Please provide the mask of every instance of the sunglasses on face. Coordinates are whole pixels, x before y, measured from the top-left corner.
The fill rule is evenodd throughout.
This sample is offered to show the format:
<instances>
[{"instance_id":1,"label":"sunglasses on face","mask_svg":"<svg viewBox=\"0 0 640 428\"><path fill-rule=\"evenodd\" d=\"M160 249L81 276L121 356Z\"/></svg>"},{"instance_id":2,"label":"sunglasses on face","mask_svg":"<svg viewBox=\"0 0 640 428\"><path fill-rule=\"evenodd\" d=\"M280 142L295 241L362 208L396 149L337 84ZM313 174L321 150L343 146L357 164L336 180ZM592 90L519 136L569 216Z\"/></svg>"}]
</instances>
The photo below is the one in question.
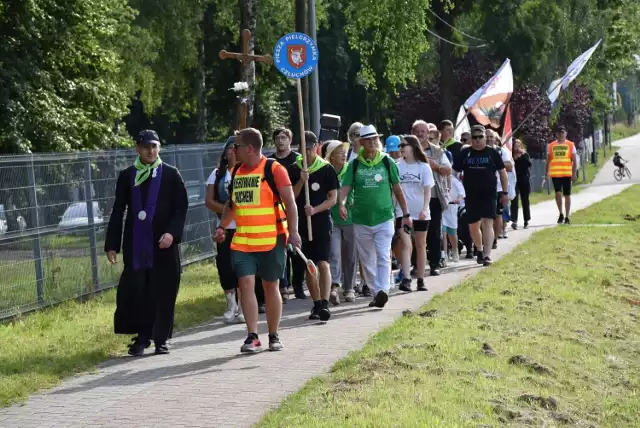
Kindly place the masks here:
<instances>
[{"instance_id":1,"label":"sunglasses on face","mask_svg":"<svg viewBox=\"0 0 640 428\"><path fill-rule=\"evenodd\" d=\"M486 137L482 135L475 135L471 137L473 138L471 139L476 140L480 140Z\"/></svg>"},{"instance_id":2,"label":"sunglasses on face","mask_svg":"<svg viewBox=\"0 0 640 428\"><path fill-rule=\"evenodd\" d=\"M468 140L468 138L462 138L461 141L462 143L466 143Z\"/></svg>"}]
</instances>

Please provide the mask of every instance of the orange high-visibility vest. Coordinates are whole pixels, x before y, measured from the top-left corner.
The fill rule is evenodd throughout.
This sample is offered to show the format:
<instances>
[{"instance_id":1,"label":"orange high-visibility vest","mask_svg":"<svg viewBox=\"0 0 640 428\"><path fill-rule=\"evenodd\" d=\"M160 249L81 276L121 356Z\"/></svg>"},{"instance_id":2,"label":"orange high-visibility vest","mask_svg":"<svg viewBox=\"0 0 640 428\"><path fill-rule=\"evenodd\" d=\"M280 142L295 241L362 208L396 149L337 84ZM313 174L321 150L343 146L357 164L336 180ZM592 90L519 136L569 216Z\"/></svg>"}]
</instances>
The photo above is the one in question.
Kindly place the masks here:
<instances>
[{"instance_id":1,"label":"orange high-visibility vest","mask_svg":"<svg viewBox=\"0 0 640 428\"><path fill-rule=\"evenodd\" d=\"M268 251L274 248L279 234L285 234L285 240L288 234L287 228L286 215L280 202L264 178L264 170L267 159L263 156L260 162L253 171L246 173L238 169L233 180L231 198L235 212L236 231L231 244L231 249L244 252L261 252ZM275 167L277 163L273 163L271 167Z\"/></svg>"},{"instance_id":2,"label":"orange high-visibility vest","mask_svg":"<svg viewBox=\"0 0 640 428\"><path fill-rule=\"evenodd\" d=\"M565 177L573 177L572 159L574 147L574 143L566 139L564 144L557 141L554 141L548 145L548 151L549 173L550 177L554 177L558 178Z\"/></svg>"}]
</instances>

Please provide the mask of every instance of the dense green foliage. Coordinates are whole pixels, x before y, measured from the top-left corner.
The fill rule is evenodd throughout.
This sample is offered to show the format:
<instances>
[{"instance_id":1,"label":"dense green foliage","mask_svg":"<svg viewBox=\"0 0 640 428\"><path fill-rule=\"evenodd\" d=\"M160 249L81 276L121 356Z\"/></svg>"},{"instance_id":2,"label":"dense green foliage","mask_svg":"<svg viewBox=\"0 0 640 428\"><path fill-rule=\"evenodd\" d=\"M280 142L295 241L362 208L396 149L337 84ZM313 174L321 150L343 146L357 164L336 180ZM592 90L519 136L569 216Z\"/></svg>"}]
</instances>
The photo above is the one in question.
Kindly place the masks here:
<instances>
[{"instance_id":1,"label":"dense green foliage","mask_svg":"<svg viewBox=\"0 0 640 428\"><path fill-rule=\"evenodd\" d=\"M94 149L126 145L138 130L153 126L167 143L184 143L221 138L236 126L237 95L228 89L241 78L239 62L218 59L220 49L240 50L240 28L255 21L255 53L270 53L277 38L294 29L295 0L5 0L0 7L0 153ZM604 41L576 83L584 87L579 100L573 100L573 91L563 95L561 103L580 107L594 117L611 111L611 83L629 76L637 65L633 57L640 44L640 5L635 0L481 0L384 0L317 0L317 12L322 112L341 115L345 124L358 120L374 122L384 131L406 130L406 123L417 116L434 121L451 116L460 104L507 56L512 60L516 85L542 92L551 80L560 77L570 62L601 37ZM271 66L259 64L256 68L255 101L252 124L268 132L276 126L297 124L295 88ZM583 110L563 117L584 117ZM433 34L457 44L443 42ZM556 105L556 113L567 109Z\"/></svg>"}]
</instances>

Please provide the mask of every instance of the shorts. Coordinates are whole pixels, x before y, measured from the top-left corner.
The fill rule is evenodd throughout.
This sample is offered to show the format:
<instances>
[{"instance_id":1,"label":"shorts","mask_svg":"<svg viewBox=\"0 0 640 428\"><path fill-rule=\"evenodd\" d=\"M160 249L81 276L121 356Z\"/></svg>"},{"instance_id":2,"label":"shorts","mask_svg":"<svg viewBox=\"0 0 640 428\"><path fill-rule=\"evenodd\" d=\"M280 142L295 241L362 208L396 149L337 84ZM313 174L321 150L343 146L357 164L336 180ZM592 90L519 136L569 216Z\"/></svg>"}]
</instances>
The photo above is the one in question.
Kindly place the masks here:
<instances>
[{"instance_id":1,"label":"shorts","mask_svg":"<svg viewBox=\"0 0 640 428\"><path fill-rule=\"evenodd\" d=\"M321 231L317 229L312 229L313 233L313 240L309 242L306 230L301 232L301 239L302 243L301 248L302 253L310 260L317 264L321 262L329 262L331 250L331 232L327 233L325 231Z\"/></svg>"},{"instance_id":2,"label":"shorts","mask_svg":"<svg viewBox=\"0 0 640 428\"><path fill-rule=\"evenodd\" d=\"M416 232L427 232L428 230L429 224L429 220L413 220L413 230ZM395 229L396 231L402 229L402 218L396 218L395 221Z\"/></svg>"},{"instance_id":3,"label":"shorts","mask_svg":"<svg viewBox=\"0 0 640 428\"><path fill-rule=\"evenodd\" d=\"M496 217L498 216L502 216L504 212L504 207L502 204L502 192L501 194L500 192L496 194L496 203L497 201L496 208Z\"/></svg>"},{"instance_id":4,"label":"shorts","mask_svg":"<svg viewBox=\"0 0 640 428\"><path fill-rule=\"evenodd\" d=\"M277 236L276 246L272 250L261 252L245 252L232 250L232 263L237 277L240 278L247 276L255 276L260 277L263 281L273 282L281 279L284 275L286 264L286 242L284 233Z\"/></svg>"},{"instance_id":5,"label":"shorts","mask_svg":"<svg viewBox=\"0 0 640 428\"><path fill-rule=\"evenodd\" d=\"M563 196L570 196L572 187L572 181L571 177L552 177L552 180L555 192L558 193L562 192Z\"/></svg>"},{"instance_id":6,"label":"shorts","mask_svg":"<svg viewBox=\"0 0 640 428\"><path fill-rule=\"evenodd\" d=\"M467 197L465 200L466 218L468 224L473 224L478 222L482 219L495 219L497 215L497 208L498 204L496 200L496 195L494 192L493 194L477 195L472 198Z\"/></svg>"},{"instance_id":7,"label":"shorts","mask_svg":"<svg viewBox=\"0 0 640 428\"><path fill-rule=\"evenodd\" d=\"M457 236L457 230L456 228L452 228L444 225L442 227L442 231L448 235L451 236Z\"/></svg>"}]
</instances>

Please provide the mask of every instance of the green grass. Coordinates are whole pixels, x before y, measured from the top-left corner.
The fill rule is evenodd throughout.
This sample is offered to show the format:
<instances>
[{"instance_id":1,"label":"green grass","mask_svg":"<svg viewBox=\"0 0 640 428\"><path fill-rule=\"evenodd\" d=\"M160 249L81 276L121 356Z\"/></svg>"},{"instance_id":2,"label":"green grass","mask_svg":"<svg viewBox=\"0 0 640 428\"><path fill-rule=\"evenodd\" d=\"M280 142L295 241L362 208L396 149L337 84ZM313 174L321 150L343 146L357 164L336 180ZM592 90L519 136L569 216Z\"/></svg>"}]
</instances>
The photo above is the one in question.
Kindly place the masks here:
<instances>
[{"instance_id":1,"label":"green grass","mask_svg":"<svg viewBox=\"0 0 640 428\"><path fill-rule=\"evenodd\" d=\"M577 183L574 183L573 194L579 193L583 189L582 185L591 184L602 167L612 159L613 153L620 148L613 145L613 149L607 148L606 157L605 157L603 148L601 146L598 151L598 165L596 166L589 162L586 167L586 180L583 180L583 175L582 170L579 170ZM545 189L541 192L530 193L530 203L534 204L554 199L555 195L552 187L550 195Z\"/></svg>"},{"instance_id":2,"label":"green grass","mask_svg":"<svg viewBox=\"0 0 640 428\"><path fill-rule=\"evenodd\" d=\"M636 125L635 127L631 127L624 123L619 123L612 126L611 131L611 137L612 141L615 141L631 137L639 133L640 133L640 126Z\"/></svg>"},{"instance_id":3,"label":"green grass","mask_svg":"<svg viewBox=\"0 0 640 428\"><path fill-rule=\"evenodd\" d=\"M30 393L56 385L65 377L95 369L96 365L110 358L124 354L128 341L127 337L113 335L113 314L115 307L115 291L109 291L83 303L72 301L24 317L0 326L0 405L6 405L26 398ZM223 293L217 279L217 270L212 263L203 263L187 267L182 277L176 312L175 327L178 331L210 320L224 311L225 304Z\"/></svg>"},{"instance_id":4,"label":"green grass","mask_svg":"<svg viewBox=\"0 0 640 428\"><path fill-rule=\"evenodd\" d=\"M435 298L418 312L404 317L374 336L364 348L336 364L328 375L313 379L301 390L285 400L280 408L267 414L258 427L393 427L574 426L634 427L640 417L640 274L640 222L627 221L622 227L564 226L542 231L493 266L448 292ZM624 222L620 214L640 212L637 187L574 216L576 223L590 220Z\"/></svg>"}]
</instances>

